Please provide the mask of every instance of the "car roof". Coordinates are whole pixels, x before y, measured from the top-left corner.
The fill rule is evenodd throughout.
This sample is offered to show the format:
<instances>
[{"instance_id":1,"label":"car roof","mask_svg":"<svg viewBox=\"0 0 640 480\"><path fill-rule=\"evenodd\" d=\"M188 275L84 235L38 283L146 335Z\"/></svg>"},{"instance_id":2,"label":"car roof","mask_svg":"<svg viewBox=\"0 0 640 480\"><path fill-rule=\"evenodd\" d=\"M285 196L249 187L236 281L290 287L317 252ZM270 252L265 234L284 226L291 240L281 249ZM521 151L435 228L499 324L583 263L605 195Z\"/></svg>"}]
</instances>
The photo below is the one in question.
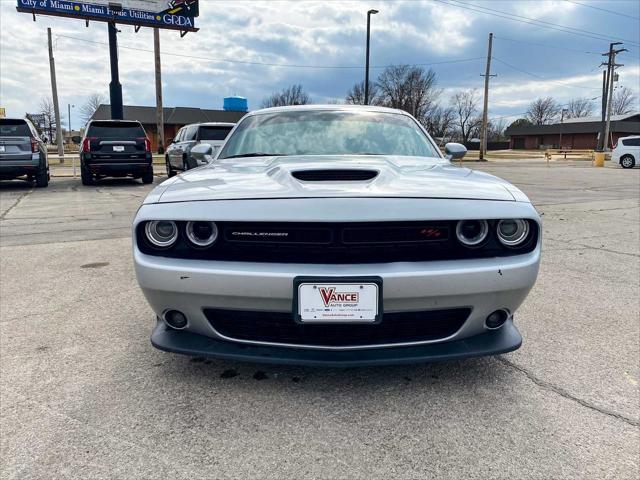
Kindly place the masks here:
<instances>
[{"instance_id":1,"label":"car roof","mask_svg":"<svg viewBox=\"0 0 640 480\"><path fill-rule=\"evenodd\" d=\"M379 106L352 105L340 104L321 104L317 105L298 105L273 107L256 110L248 113L247 116L268 113L274 113L296 111L338 111L369 112L375 112L399 114L407 116L411 116L408 113L402 110Z\"/></svg>"},{"instance_id":2,"label":"car roof","mask_svg":"<svg viewBox=\"0 0 640 480\"><path fill-rule=\"evenodd\" d=\"M94 123L136 123L141 124L141 122L137 120L123 120L125 119L119 120L114 119L104 120L92 119L87 122L87 124Z\"/></svg>"},{"instance_id":3,"label":"car roof","mask_svg":"<svg viewBox=\"0 0 640 480\"><path fill-rule=\"evenodd\" d=\"M640 138L640 135L632 135L630 136L620 137L619 139L623 140L624 139Z\"/></svg>"},{"instance_id":4,"label":"car roof","mask_svg":"<svg viewBox=\"0 0 640 480\"><path fill-rule=\"evenodd\" d=\"M236 123L228 122L203 122L199 123L193 124L187 126L195 125L202 126L219 126L232 127L236 125Z\"/></svg>"}]
</instances>

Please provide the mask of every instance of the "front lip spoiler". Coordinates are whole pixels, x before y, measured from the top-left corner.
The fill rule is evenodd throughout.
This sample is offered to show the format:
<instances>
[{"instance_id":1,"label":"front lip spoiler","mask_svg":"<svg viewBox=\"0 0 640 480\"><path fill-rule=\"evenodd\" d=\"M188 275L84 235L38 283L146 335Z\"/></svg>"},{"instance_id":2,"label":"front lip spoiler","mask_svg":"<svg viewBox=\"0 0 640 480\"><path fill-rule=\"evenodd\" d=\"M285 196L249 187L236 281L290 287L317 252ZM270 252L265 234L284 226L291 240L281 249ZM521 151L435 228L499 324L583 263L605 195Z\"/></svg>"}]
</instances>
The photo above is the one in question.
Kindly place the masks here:
<instances>
[{"instance_id":1,"label":"front lip spoiler","mask_svg":"<svg viewBox=\"0 0 640 480\"><path fill-rule=\"evenodd\" d=\"M250 345L221 340L189 332L170 329L163 322L159 320L151 336L151 344L160 350L192 356L211 357L237 361L310 366L341 367L354 367L421 363L453 360L506 353L518 349L522 343L522 337L512 321L508 320L502 328L472 337L433 344L405 347L374 348L365 350L333 351Z\"/></svg>"}]
</instances>

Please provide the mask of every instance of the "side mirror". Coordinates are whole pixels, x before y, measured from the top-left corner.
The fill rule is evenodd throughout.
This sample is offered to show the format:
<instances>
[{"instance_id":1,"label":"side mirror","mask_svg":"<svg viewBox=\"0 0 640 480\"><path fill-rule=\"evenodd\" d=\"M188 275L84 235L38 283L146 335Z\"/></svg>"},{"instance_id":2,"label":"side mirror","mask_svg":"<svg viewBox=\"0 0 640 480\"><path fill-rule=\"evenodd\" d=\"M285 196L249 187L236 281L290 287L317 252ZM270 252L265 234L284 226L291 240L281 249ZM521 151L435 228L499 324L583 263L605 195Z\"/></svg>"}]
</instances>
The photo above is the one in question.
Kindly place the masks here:
<instances>
[{"instance_id":1,"label":"side mirror","mask_svg":"<svg viewBox=\"0 0 640 480\"><path fill-rule=\"evenodd\" d=\"M461 159L465 156L467 152L467 148L463 145L458 143L447 143L445 146L445 157L450 161L454 160Z\"/></svg>"},{"instance_id":2,"label":"side mirror","mask_svg":"<svg viewBox=\"0 0 640 480\"><path fill-rule=\"evenodd\" d=\"M202 143L193 147L190 152L191 156L196 160L199 165L202 165L211 162L215 153L215 150L212 145L206 143Z\"/></svg>"},{"instance_id":3,"label":"side mirror","mask_svg":"<svg viewBox=\"0 0 640 480\"><path fill-rule=\"evenodd\" d=\"M173 144L174 142L174 138L170 138L168 141L168 144Z\"/></svg>"},{"instance_id":4,"label":"side mirror","mask_svg":"<svg viewBox=\"0 0 640 480\"><path fill-rule=\"evenodd\" d=\"M71 140L74 144L80 144L82 139L81 138L80 136L73 136L72 135Z\"/></svg>"}]
</instances>

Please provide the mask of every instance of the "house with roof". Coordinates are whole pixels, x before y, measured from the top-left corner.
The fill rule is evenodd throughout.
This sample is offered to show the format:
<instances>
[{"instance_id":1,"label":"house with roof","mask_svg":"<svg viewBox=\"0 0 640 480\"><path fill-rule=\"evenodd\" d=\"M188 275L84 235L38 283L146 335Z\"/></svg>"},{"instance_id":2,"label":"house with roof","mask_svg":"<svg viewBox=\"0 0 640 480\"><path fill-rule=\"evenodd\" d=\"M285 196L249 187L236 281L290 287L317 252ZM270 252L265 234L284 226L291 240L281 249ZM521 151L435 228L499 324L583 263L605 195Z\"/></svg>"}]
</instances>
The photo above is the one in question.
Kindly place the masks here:
<instances>
[{"instance_id":1,"label":"house with roof","mask_svg":"<svg viewBox=\"0 0 640 480\"><path fill-rule=\"evenodd\" d=\"M179 129L188 124L204 122L223 122L236 123L247 113L244 111L220 110L204 109L189 107L163 107L165 148L175 136ZM156 108L151 106L133 106L125 105L123 112L124 120L136 120L141 122L151 142L152 151L158 151L158 140L156 118ZM109 104L100 104L90 120L111 120L111 109Z\"/></svg>"},{"instance_id":2,"label":"house with roof","mask_svg":"<svg viewBox=\"0 0 640 480\"><path fill-rule=\"evenodd\" d=\"M555 148L578 149L596 149L598 141L598 136L601 130L601 117L584 117L567 119L562 122L545 125L512 125L505 130L505 134L510 138L510 149L536 149ZM632 135L640 135L640 112L621 115L612 115L610 125L609 147L613 147L619 138Z\"/></svg>"}]
</instances>

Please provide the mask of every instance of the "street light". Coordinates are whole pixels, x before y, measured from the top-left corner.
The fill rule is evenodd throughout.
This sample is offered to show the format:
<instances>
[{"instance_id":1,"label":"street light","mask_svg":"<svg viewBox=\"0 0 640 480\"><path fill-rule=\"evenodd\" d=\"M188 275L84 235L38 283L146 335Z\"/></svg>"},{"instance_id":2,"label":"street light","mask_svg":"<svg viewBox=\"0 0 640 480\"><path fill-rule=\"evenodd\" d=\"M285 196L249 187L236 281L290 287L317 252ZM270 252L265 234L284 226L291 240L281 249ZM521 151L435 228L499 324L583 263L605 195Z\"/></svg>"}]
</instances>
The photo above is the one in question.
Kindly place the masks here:
<instances>
[{"instance_id":1,"label":"street light","mask_svg":"<svg viewBox=\"0 0 640 480\"><path fill-rule=\"evenodd\" d=\"M366 57L365 80L364 105L369 105L369 68L370 46L370 21L371 15L379 13L379 10L372 9L367 12L367 27L366 50Z\"/></svg>"},{"instance_id":2,"label":"street light","mask_svg":"<svg viewBox=\"0 0 640 480\"><path fill-rule=\"evenodd\" d=\"M68 104L68 122L69 130L69 134L70 136L72 131L71 122L71 108L75 108L75 105L73 104Z\"/></svg>"}]
</instances>

